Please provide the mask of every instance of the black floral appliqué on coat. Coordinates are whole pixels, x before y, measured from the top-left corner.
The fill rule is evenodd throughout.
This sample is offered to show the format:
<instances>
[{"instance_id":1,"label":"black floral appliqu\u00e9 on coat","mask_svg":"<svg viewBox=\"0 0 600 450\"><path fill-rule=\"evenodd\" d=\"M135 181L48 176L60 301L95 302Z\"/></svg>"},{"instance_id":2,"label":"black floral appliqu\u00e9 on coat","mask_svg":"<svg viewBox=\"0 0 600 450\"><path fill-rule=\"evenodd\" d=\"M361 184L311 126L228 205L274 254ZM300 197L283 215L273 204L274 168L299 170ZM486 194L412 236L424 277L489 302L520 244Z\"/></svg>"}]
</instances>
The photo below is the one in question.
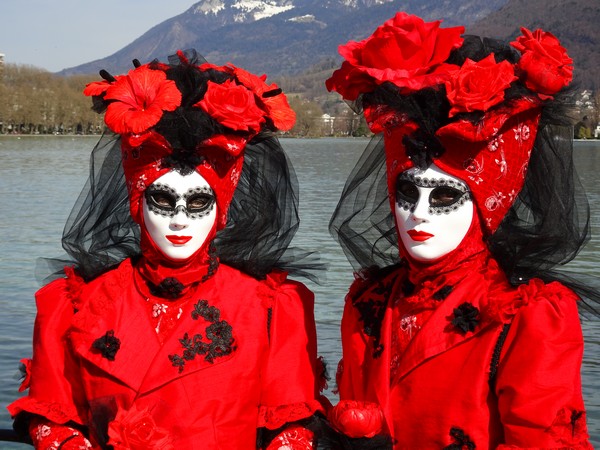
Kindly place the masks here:
<instances>
[{"instance_id":1,"label":"black floral appliqu\u00e9 on coat","mask_svg":"<svg viewBox=\"0 0 600 450\"><path fill-rule=\"evenodd\" d=\"M180 374L184 369L186 361L190 361L195 359L196 355L203 356L206 361L213 363L215 358L228 355L235 350L232 328L226 321L220 319L220 312L218 308L209 305L207 300L201 300L195 304L191 315L193 320L203 319L210 323L205 329L205 338L199 333L190 338L187 332L179 341L184 349L182 355L175 354L169 355L169 359L174 367L178 368Z\"/></svg>"},{"instance_id":2,"label":"black floral appliqu\u00e9 on coat","mask_svg":"<svg viewBox=\"0 0 600 450\"><path fill-rule=\"evenodd\" d=\"M106 334L95 340L92 345L92 348L100 352L102 356L110 361L114 361L116 353L120 348L120 340L114 336L114 330L108 330Z\"/></svg>"},{"instance_id":3,"label":"black floral appliqu\u00e9 on coat","mask_svg":"<svg viewBox=\"0 0 600 450\"><path fill-rule=\"evenodd\" d=\"M443 450L463 450L465 449L470 450L474 450L476 447L475 443L471 441L469 436L461 429L457 427L452 427L450 431L450 435L455 442L443 448Z\"/></svg>"},{"instance_id":4,"label":"black floral appliqu\u00e9 on coat","mask_svg":"<svg viewBox=\"0 0 600 450\"><path fill-rule=\"evenodd\" d=\"M170 299L175 299L180 297L185 287L180 281L173 277L168 277L163 280L158 286L150 287L153 294L160 297Z\"/></svg>"},{"instance_id":5,"label":"black floral appliqu\u00e9 on coat","mask_svg":"<svg viewBox=\"0 0 600 450\"><path fill-rule=\"evenodd\" d=\"M473 332L478 324L479 322L479 309L468 302L464 302L456 308L454 308L453 312L452 325L459 331L463 334L467 333L469 331Z\"/></svg>"},{"instance_id":6,"label":"black floral appliqu\u00e9 on coat","mask_svg":"<svg viewBox=\"0 0 600 450\"><path fill-rule=\"evenodd\" d=\"M358 310L364 329L366 335L373 338L373 357L377 358L382 354L384 347L380 341L381 337L381 326L386 310L387 300L390 296L393 282L384 279L378 282L372 290L353 300L353 306Z\"/></svg>"},{"instance_id":7,"label":"black floral appliqu\u00e9 on coat","mask_svg":"<svg viewBox=\"0 0 600 450\"><path fill-rule=\"evenodd\" d=\"M453 290L453 286L447 285L441 288L433 294L433 298L436 300L441 301L445 300L452 291Z\"/></svg>"}]
</instances>

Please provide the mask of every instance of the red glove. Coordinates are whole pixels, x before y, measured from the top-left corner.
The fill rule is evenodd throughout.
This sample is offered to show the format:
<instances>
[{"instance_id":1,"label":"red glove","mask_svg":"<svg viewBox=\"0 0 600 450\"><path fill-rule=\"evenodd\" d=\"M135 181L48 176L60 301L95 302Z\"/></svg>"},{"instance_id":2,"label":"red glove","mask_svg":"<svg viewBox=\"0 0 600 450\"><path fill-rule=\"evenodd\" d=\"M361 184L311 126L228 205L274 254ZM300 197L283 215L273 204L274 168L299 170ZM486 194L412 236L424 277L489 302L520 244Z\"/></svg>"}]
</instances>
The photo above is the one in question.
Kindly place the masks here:
<instances>
[{"instance_id":1,"label":"red glove","mask_svg":"<svg viewBox=\"0 0 600 450\"><path fill-rule=\"evenodd\" d=\"M274 439L269 445L266 450L312 450L313 448L314 433L309 430L300 426L292 426L287 428Z\"/></svg>"},{"instance_id":2,"label":"red glove","mask_svg":"<svg viewBox=\"0 0 600 450\"><path fill-rule=\"evenodd\" d=\"M80 431L70 427L52 422L44 418L38 417L31 420L29 427L29 433L33 442L35 450L85 450L92 449L91 443L84 437Z\"/></svg>"},{"instance_id":3,"label":"red glove","mask_svg":"<svg viewBox=\"0 0 600 450\"><path fill-rule=\"evenodd\" d=\"M345 435L352 438L362 438L364 437L371 438L381 433L383 428L383 412L377 403L347 400L341 400L329 413L329 420L334 427Z\"/></svg>"}]
</instances>

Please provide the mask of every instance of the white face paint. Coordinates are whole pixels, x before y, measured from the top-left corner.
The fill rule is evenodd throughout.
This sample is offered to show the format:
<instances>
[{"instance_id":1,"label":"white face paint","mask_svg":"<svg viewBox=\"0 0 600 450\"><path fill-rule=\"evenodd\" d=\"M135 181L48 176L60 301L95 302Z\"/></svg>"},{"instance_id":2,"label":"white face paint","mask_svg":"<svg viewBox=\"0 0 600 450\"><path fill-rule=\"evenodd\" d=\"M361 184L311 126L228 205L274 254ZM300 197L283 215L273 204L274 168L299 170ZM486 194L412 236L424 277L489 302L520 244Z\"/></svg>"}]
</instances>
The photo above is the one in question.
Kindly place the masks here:
<instances>
[{"instance_id":1,"label":"white face paint","mask_svg":"<svg viewBox=\"0 0 600 450\"><path fill-rule=\"evenodd\" d=\"M145 190L143 202L143 215L146 228L155 245L169 258L175 260L185 260L198 251L204 244L216 221L217 210L213 191L208 183L200 174L195 171L188 175L182 175L176 171L170 171L159 178Z\"/></svg>"},{"instance_id":2,"label":"white face paint","mask_svg":"<svg viewBox=\"0 0 600 450\"><path fill-rule=\"evenodd\" d=\"M413 168L399 174L396 185L395 218L401 242L410 256L419 261L433 261L446 255L458 247L470 228L474 212L473 205L467 185L461 180L449 174L433 164L425 170Z\"/></svg>"}]
</instances>

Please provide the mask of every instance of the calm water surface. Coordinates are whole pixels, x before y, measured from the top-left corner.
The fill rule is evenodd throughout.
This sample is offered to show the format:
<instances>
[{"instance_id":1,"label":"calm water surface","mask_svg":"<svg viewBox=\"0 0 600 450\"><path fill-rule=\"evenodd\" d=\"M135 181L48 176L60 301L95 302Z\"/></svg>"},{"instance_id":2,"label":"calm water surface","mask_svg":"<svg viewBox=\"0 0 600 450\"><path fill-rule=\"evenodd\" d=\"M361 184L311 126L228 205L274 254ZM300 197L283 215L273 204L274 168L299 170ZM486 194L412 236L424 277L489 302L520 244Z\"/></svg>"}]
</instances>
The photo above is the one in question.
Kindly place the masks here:
<instances>
[{"instance_id":1,"label":"calm water surface","mask_svg":"<svg viewBox=\"0 0 600 450\"><path fill-rule=\"evenodd\" d=\"M14 137L0 136L0 209L2 216L0 223L0 337L0 421L0 428L10 428L11 420L5 408L16 396L19 383L17 367L19 359L30 356L31 339L35 310L33 294L39 287L34 276L35 261L39 257L61 256L60 238L66 218L87 177L89 155L97 137ZM329 235L327 225L347 177L367 142L363 139L325 139L303 140L283 139L283 143L294 165L301 187L301 227L297 236L297 245L318 250L329 268L321 286L306 282L316 295L316 312L320 354L327 360L332 376L341 354L339 343L339 326L345 293L352 280L351 268L338 245ZM575 261L569 265L570 269L594 275L600 263L600 194L600 142L576 142L576 163L583 183L588 193L592 214L592 240ZM582 375L590 431L594 445L600 447L600 321L583 320L586 345ZM0 443L0 448L25 448Z\"/></svg>"}]
</instances>

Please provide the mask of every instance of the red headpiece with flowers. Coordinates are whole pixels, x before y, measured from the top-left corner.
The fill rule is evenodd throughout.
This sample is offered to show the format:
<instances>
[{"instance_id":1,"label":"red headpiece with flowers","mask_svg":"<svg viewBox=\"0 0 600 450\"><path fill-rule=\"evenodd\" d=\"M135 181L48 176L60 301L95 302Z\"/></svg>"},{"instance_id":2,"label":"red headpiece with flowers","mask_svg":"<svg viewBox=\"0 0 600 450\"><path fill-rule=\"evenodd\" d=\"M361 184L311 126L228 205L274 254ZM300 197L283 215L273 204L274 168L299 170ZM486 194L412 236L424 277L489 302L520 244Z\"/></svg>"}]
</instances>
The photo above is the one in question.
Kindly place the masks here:
<instances>
[{"instance_id":1,"label":"red headpiece with flowers","mask_svg":"<svg viewBox=\"0 0 600 450\"><path fill-rule=\"evenodd\" d=\"M136 67L127 74L114 77L104 71L100 72L105 81L89 83L83 93L94 98L95 109L99 112L105 111L105 122L108 128L121 136L122 161L128 189L132 217L138 224L142 221L141 205L142 193L153 181L174 168L198 171L207 181L215 192L218 211L217 229L224 228L227 218L227 212L242 169L244 148L257 134L267 131L290 130L295 122L295 112L290 108L285 96L276 84L266 84L266 76L259 77L233 65L217 66L204 62L197 64L180 50L172 65L154 62L142 66L135 62Z\"/></svg>"},{"instance_id":2,"label":"red headpiece with flowers","mask_svg":"<svg viewBox=\"0 0 600 450\"><path fill-rule=\"evenodd\" d=\"M417 17L400 12L381 26L368 38L360 42L349 42L338 49L345 60L326 83L328 89L339 93L347 100L360 102L370 130L384 135L390 201L393 206L396 181L398 174L414 166L425 167L433 162L447 172L465 181L469 186L488 233L495 232L522 187L536 136L542 109L572 78L572 60L554 36L547 32L522 29L523 35L509 44L473 36L463 37L464 27L440 28L440 21L428 23Z\"/></svg>"}]
</instances>

